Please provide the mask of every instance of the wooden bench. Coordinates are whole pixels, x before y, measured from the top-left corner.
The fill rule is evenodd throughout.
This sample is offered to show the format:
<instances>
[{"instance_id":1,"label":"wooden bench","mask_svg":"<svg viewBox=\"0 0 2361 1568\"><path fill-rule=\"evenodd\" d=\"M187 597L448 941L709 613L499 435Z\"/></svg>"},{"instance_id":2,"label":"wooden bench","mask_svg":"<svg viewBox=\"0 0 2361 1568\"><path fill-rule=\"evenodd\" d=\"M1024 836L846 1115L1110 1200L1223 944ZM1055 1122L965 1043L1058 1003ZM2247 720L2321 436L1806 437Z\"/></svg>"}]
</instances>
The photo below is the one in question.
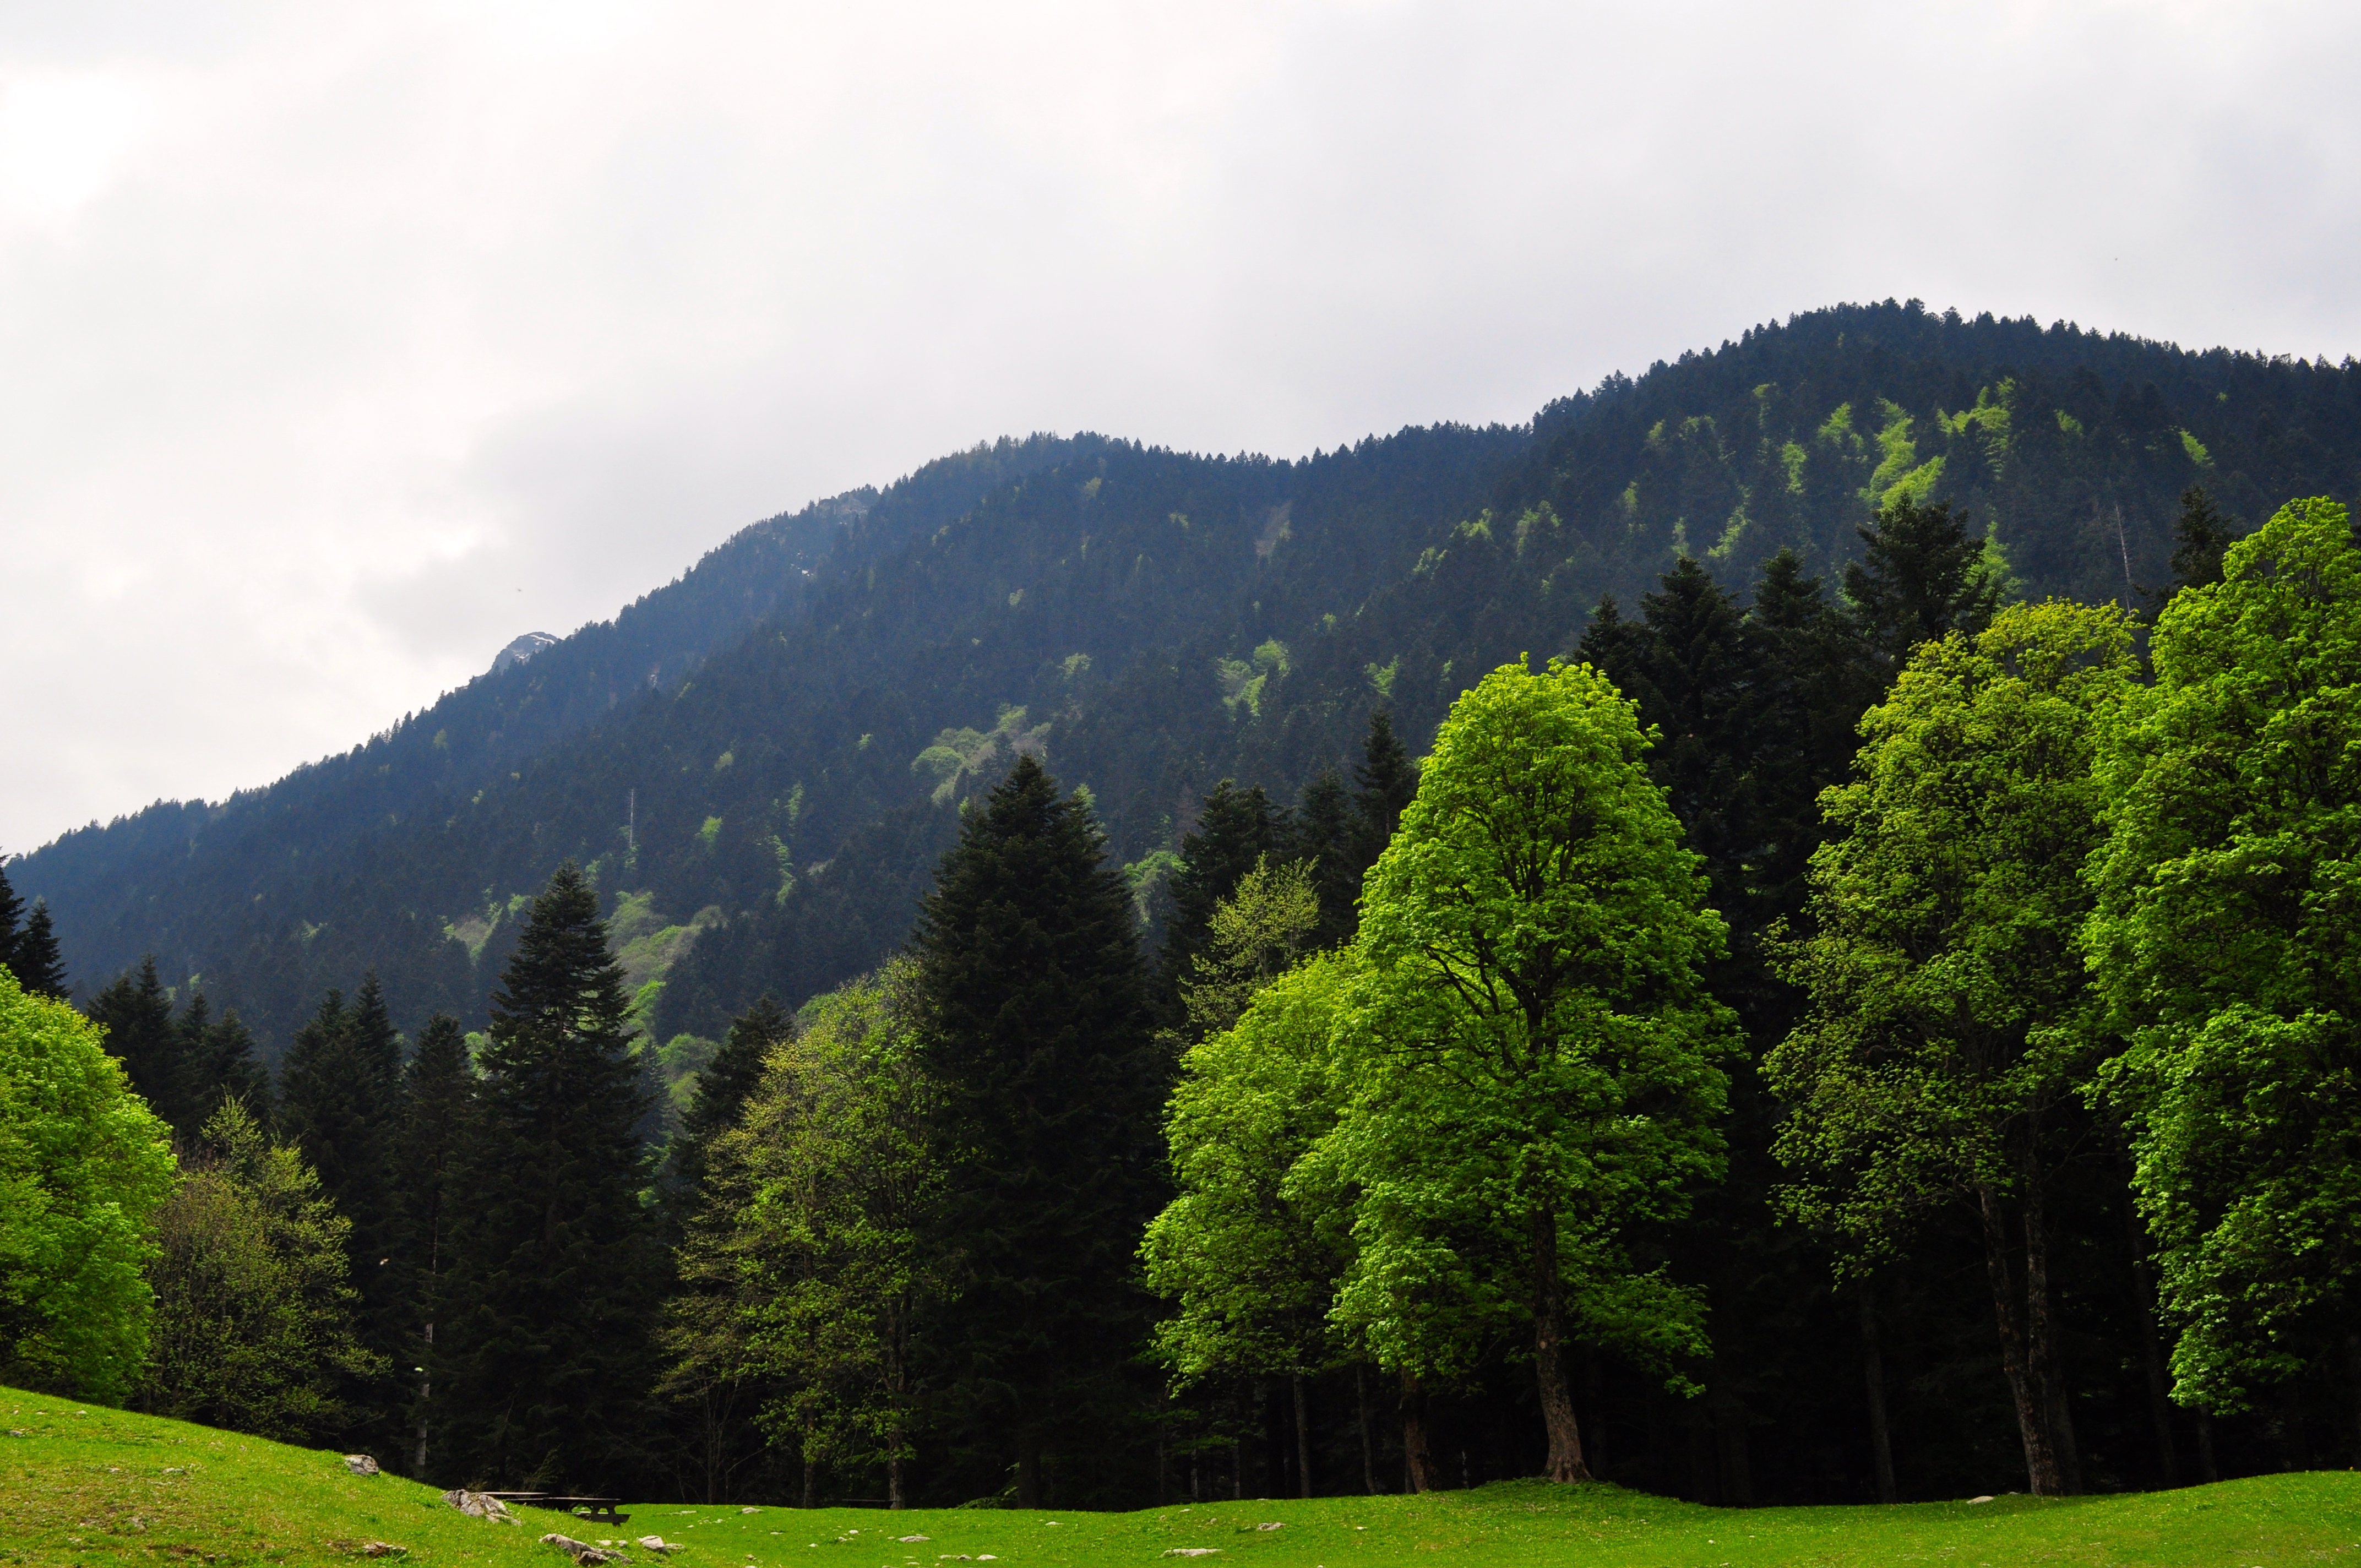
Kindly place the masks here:
<instances>
[{"instance_id":1,"label":"wooden bench","mask_svg":"<svg viewBox=\"0 0 2361 1568\"><path fill-rule=\"evenodd\" d=\"M621 1499L615 1497L572 1496L536 1492L494 1491L484 1494L508 1503L565 1512L588 1522L620 1524L626 1523L630 1516L616 1512L616 1507Z\"/></svg>"}]
</instances>

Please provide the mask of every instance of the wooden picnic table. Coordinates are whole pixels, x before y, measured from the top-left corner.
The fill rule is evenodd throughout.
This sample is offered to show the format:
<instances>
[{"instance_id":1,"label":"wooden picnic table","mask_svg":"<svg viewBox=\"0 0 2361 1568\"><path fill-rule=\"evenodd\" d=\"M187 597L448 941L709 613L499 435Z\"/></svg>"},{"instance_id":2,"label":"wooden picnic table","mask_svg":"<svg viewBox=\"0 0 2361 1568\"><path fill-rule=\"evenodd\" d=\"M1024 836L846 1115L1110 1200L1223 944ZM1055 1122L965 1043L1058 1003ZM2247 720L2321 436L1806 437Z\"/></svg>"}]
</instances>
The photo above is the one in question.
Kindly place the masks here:
<instances>
[{"instance_id":1,"label":"wooden picnic table","mask_svg":"<svg viewBox=\"0 0 2361 1568\"><path fill-rule=\"evenodd\" d=\"M592 1522L624 1524L630 1516L616 1512L620 1497L576 1496L535 1492L493 1491L483 1494L505 1502L566 1512L570 1515Z\"/></svg>"}]
</instances>

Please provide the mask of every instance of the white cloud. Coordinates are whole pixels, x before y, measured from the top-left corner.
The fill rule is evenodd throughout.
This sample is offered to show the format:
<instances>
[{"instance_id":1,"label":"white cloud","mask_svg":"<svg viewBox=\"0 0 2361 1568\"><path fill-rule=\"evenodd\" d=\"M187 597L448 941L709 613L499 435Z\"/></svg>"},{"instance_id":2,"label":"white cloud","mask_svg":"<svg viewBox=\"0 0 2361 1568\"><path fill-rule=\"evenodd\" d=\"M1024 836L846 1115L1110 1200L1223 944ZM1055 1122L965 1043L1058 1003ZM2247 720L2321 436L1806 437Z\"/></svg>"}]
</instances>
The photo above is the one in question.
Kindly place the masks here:
<instances>
[{"instance_id":1,"label":"white cloud","mask_svg":"<svg viewBox=\"0 0 2361 1568\"><path fill-rule=\"evenodd\" d=\"M604 616L748 521L1003 432L1092 427L1201 449L1301 451L1413 421L1521 417L1548 398L1801 308L1886 295L2335 357L2361 339L2349 260L2361 230L2361 117L2338 73L2361 39L2350 7L2297 4L1574 5L122 5L91 3L0 16L0 613L1 844L20 848L162 795L218 795L357 739L479 669L510 636Z\"/></svg>"}]
</instances>

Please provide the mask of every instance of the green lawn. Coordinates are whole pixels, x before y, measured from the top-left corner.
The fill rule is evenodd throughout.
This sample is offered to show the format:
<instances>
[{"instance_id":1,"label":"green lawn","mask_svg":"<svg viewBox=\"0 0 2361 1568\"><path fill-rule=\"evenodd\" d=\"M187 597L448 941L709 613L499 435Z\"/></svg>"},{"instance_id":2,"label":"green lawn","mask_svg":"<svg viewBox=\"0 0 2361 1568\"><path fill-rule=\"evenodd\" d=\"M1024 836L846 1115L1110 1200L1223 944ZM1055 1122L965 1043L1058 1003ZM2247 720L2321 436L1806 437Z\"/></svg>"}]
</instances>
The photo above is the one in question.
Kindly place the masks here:
<instances>
[{"instance_id":1,"label":"green lawn","mask_svg":"<svg viewBox=\"0 0 2361 1568\"><path fill-rule=\"evenodd\" d=\"M2084 1563L2245 1565L2361 1562L2361 1475L2340 1472L2260 1478L2173 1493L2042 1503L2022 1498L1872 1508L1714 1510L1599 1486L1568 1489L1521 1482L1431 1496L1175 1507L1119 1515L975 1510L818 1510L633 1505L628 1527L593 1526L527 1509L523 1530L470 1521L442 1504L434 1490L392 1477L353 1477L336 1455L5 1389L0 1393L0 1564L304 1563L351 1561L373 1540L405 1547L408 1564L511 1563L562 1568L566 1560L534 1539L555 1529L591 1541L657 1534L683 1545L671 1560L690 1568L924 1568L961 1560L1101 1568L1186 1561L1183 1551L1263 1568L1354 1568L1372 1564L1826 1565ZM637 1563L655 1557L631 1544Z\"/></svg>"}]
</instances>

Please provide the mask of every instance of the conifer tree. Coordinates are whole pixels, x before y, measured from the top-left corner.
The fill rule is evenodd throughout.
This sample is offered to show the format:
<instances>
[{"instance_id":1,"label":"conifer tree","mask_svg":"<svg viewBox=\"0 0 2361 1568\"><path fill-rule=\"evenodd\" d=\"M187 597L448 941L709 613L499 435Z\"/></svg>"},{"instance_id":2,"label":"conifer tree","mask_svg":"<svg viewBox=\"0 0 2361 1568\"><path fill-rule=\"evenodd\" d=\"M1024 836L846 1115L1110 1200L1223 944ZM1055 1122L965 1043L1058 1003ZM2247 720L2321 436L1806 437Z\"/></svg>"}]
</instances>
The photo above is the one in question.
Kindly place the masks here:
<instances>
[{"instance_id":1,"label":"conifer tree","mask_svg":"<svg viewBox=\"0 0 2361 1568\"><path fill-rule=\"evenodd\" d=\"M71 999L71 989L47 904L37 901L16 941L11 967L24 991L63 1002Z\"/></svg>"},{"instance_id":2,"label":"conifer tree","mask_svg":"<svg viewBox=\"0 0 2361 1568\"><path fill-rule=\"evenodd\" d=\"M314 1017L298 1031L282 1063L279 1116L281 1133L302 1154L348 1228L343 1233L349 1251L349 1278L359 1298L357 1320L373 1367L390 1368L403 1351L408 1321L400 1300L392 1258L398 1220L391 1157L400 1117L400 1040L392 1029L375 973L369 973L350 1007L340 992L331 991ZM390 1439L401 1384L345 1391L365 1437Z\"/></svg>"},{"instance_id":3,"label":"conifer tree","mask_svg":"<svg viewBox=\"0 0 2361 1568\"><path fill-rule=\"evenodd\" d=\"M1292 855L1310 863L1320 904L1320 921L1310 944L1320 948L1334 948L1350 939L1357 923L1356 902L1362 869L1354 859L1352 803L1335 772L1328 770L1306 785L1293 817Z\"/></svg>"},{"instance_id":4,"label":"conifer tree","mask_svg":"<svg viewBox=\"0 0 2361 1568\"><path fill-rule=\"evenodd\" d=\"M135 1090L182 1138L193 1134L200 1124L192 1114L192 1083L182 1036L174 1026L171 1002L159 979L153 956L148 955L135 973L123 974L96 995L88 1010L89 1015L106 1029L107 1050L122 1060Z\"/></svg>"},{"instance_id":5,"label":"conifer tree","mask_svg":"<svg viewBox=\"0 0 2361 1568\"><path fill-rule=\"evenodd\" d=\"M1999 600L2001 583L1984 565L1985 539L1967 533L1966 518L1948 501L1923 507L1905 495L1876 512L1872 525L1857 530L1866 547L1863 559L1846 567L1842 585L1864 636L1892 671L1897 671L1917 646L1955 630L1971 638L1989 625Z\"/></svg>"},{"instance_id":6,"label":"conifer tree","mask_svg":"<svg viewBox=\"0 0 2361 1568\"><path fill-rule=\"evenodd\" d=\"M396 1378L409 1387L411 1475L428 1474L437 1425L432 1382L425 1370L435 1353L435 1326L443 1306L453 1223L465 1197L458 1186L458 1161L474 1112L474 1080L465 1038L456 1020L440 1013L428 1020L405 1073L400 1138L395 1150L396 1189L400 1201L397 1259L399 1297L409 1316Z\"/></svg>"},{"instance_id":7,"label":"conifer tree","mask_svg":"<svg viewBox=\"0 0 2361 1568\"><path fill-rule=\"evenodd\" d=\"M698 1075L691 1101L669 1153L671 1187L677 1202L693 1205L705 1171L708 1152L715 1137L737 1124L751 1096L761 1081L764 1059L774 1047L795 1037L796 1018L766 992L732 1022L721 1047Z\"/></svg>"},{"instance_id":8,"label":"conifer tree","mask_svg":"<svg viewBox=\"0 0 2361 1568\"><path fill-rule=\"evenodd\" d=\"M1240 879L1265 855L1279 846L1283 825L1260 785L1241 789L1225 777L1203 799L1197 826L1183 837L1180 848L1181 866L1170 878L1171 914L1166 927L1162 980L1170 1000L1192 974L1194 959L1205 948L1209 921L1217 904L1234 892Z\"/></svg>"},{"instance_id":9,"label":"conifer tree","mask_svg":"<svg viewBox=\"0 0 2361 1568\"><path fill-rule=\"evenodd\" d=\"M646 1107L639 1067L631 1051L630 1003L593 889L569 861L536 899L493 1001L473 1133L460 1166L466 1203L453 1225L448 1344L438 1344L436 1384L448 1387L446 1456L434 1462L440 1474L464 1480L557 1488L617 1489L633 1481L642 1468L646 1396L654 1377L649 1333L661 1288L662 1255L638 1193L647 1179L647 1152L634 1132Z\"/></svg>"},{"instance_id":10,"label":"conifer tree","mask_svg":"<svg viewBox=\"0 0 2361 1568\"><path fill-rule=\"evenodd\" d=\"M1392 838L1401 814L1417 793L1418 768L1396 735L1389 713L1381 709L1372 714L1361 762L1355 769L1354 809L1356 821L1356 880L1373 867Z\"/></svg>"},{"instance_id":11,"label":"conifer tree","mask_svg":"<svg viewBox=\"0 0 2361 1568\"><path fill-rule=\"evenodd\" d=\"M6 875L4 857L0 859L0 967L5 967L23 982L18 968L17 946L22 937L20 927L25 913L24 902L16 893Z\"/></svg>"},{"instance_id":12,"label":"conifer tree","mask_svg":"<svg viewBox=\"0 0 2361 1568\"><path fill-rule=\"evenodd\" d=\"M2176 548L2171 559L2175 589L2213 586L2223 582L2225 557L2229 547L2243 532L2239 520L2220 511L2203 487L2192 487L2183 493L2174 532Z\"/></svg>"},{"instance_id":13,"label":"conifer tree","mask_svg":"<svg viewBox=\"0 0 2361 1568\"><path fill-rule=\"evenodd\" d=\"M1060 795L1050 776L1027 756L971 817L940 868L912 938L925 1012L919 1049L940 1097L932 1142L946 1163L945 1197L928 1227L933 1255L948 1262L958 1301L940 1347L949 1401L970 1431L986 1431L1015 1461L1018 1506L1041 1504L1045 1452L1081 1468L1105 1447L1128 1364L1148 1325L1144 1299L1132 1280L1132 1249L1162 1195L1156 1122L1168 1078L1152 1045L1143 970L1128 894L1086 804Z\"/></svg>"},{"instance_id":14,"label":"conifer tree","mask_svg":"<svg viewBox=\"0 0 2361 1568\"><path fill-rule=\"evenodd\" d=\"M224 1103L234 1099L241 1102L258 1122L267 1121L270 1103L269 1078L255 1052L252 1036L234 1008L192 1036L184 1028L184 1039L189 1039L201 1089L197 1109L203 1124ZM191 1012L197 1012L206 1005L201 992L192 1000Z\"/></svg>"}]
</instances>

